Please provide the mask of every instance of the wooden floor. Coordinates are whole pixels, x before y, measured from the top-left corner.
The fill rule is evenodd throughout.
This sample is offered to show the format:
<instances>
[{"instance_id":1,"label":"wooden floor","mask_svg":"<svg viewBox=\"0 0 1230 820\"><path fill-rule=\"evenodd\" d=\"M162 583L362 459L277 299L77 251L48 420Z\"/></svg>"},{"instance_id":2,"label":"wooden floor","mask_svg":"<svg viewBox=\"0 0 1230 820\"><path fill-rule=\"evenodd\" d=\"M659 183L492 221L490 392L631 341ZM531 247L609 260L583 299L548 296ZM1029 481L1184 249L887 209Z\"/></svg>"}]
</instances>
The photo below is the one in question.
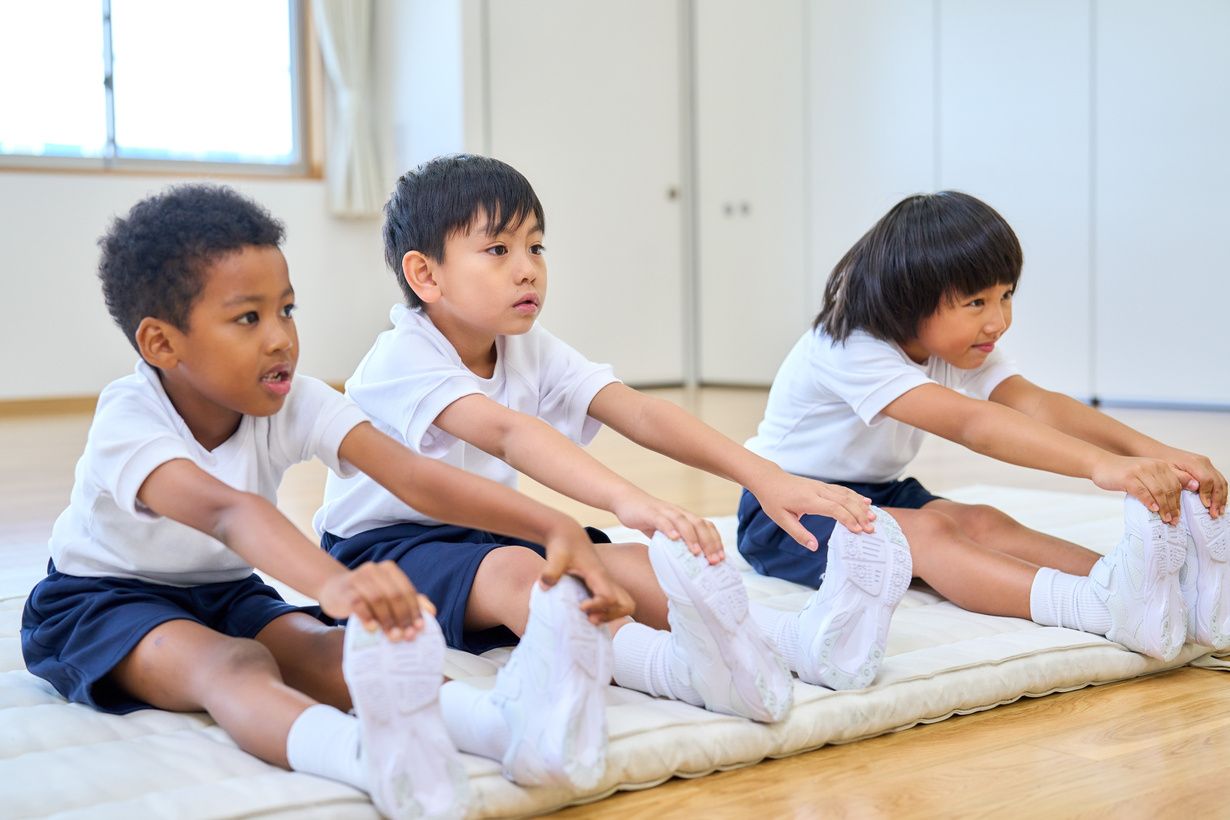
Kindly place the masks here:
<instances>
[{"instance_id":1,"label":"wooden floor","mask_svg":"<svg viewBox=\"0 0 1230 820\"><path fill-rule=\"evenodd\" d=\"M1188 668L1151 677L1019 702L882 737L691 780L674 780L650 790L618 794L601 802L555 813L556 818L733 818L1114 817L1230 817L1230 677L1226 673ZM67 503L74 464L84 442L89 416L74 413L0 418L0 550L20 550L41 558L53 520ZM595 456L649 491L706 515L729 515L737 504L738 488L642 451L604 429L590 449ZM930 440L910 471L936 492L978 483L1100 493L1088 483L1001 465L943 441ZM1209 455L1223 471L1230 469L1230 413L1120 410L1111 414L1163 441ZM764 405L765 391L707 388L689 393L681 390L652 391L683 405L740 442L753 433ZM282 485L281 507L305 529L320 498L324 468L315 463L293 468ZM603 527L615 523L608 513L585 508L526 481L525 491L567 510L584 523Z\"/></svg>"}]
</instances>

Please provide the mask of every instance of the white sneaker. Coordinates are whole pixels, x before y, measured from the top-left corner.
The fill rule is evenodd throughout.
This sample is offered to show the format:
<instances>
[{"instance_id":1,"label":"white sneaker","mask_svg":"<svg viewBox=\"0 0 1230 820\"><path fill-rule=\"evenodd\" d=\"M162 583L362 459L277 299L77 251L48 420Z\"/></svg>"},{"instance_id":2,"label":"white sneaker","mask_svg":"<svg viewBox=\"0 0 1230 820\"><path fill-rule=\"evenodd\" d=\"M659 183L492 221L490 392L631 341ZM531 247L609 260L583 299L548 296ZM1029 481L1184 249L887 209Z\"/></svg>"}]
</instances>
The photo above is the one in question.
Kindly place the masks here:
<instances>
[{"instance_id":1,"label":"white sneaker","mask_svg":"<svg viewBox=\"0 0 1230 820\"><path fill-rule=\"evenodd\" d=\"M677 673L700 693L707 710L773 723L786 716L793 704L793 685L789 668L749 616L747 592L737 571L725 560L711 566L706 557L693 555L682 541L673 541L658 533L649 544L649 555L657 578L668 599L668 618L672 631L671 646Z\"/></svg>"},{"instance_id":2,"label":"white sneaker","mask_svg":"<svg viewBox=\"0 0 1230 820\"><path fill-rule=\"evenodd\" d=\"M610 634L605 626L592 624L579 606L590 595L575 577L564 576L547 592L535 585L531 593L530 614L525 633L498 674L492 696L509 724L511 741L502 761L504 776L520 785L560 785L582 790L593 789L604 776L608 744L605 693L611 679L613 663Z\"/></svg>"},{"instance_id":3,"label":"white sneaker","mask_svg":"<svg viewBox=\"0 0 1230 820\"><path fill-rule=\"evenodd\" d=\"M361 727L361 754L368 771L371 799L382 815L393 820L416 818L462 818L469 803L468 778L441 716L438 695L442 680L444 640L436 620L424 612L425 629L410 640L390 642L380 629L369 633L358 619L351 616L345 628L343 671Z\"/></svg>"},{"instance_id":4,"label":"white sneaker","mask_svg":"<svg viewBox=\"0 0 1230 820\"><path fill-rule=\"evenodd\" d=\"M1112 627L1105 636L1133 650L1166 661L1172 660L1181 650L1185 640L1186 606L1179 582L1179 573L1186 559L1186 537L1181 527L1167 525L1158 514L1150 511L1131 495L1125 497L1125 534L1112 554L1098 560L1089 574L1096 592L1110 610Z\"/></svg>"},{"instance_id":5,"label":"white sneaker","mask_svg":"<svg viewBox=\"0 0 1230 820\"><path fill-rule=\"evenodd\" d=\"M1187 606L1187 640L1222 651L1230 646L1230 523L1225 516L1213 519L1203 504L1198 493L1183 491L1181 525L1186 537L1186 562L1180 575L1183 593Z\"/></svg>"},{"instance_id":6,"label":"white sneaker","mask_svg":"<svg viewBox=\"0 0 1230 820\"><path fill-rule=\"evenodd\" d=\"M874 532L856 534L837 523L828 544L828 561L821 585L800 614L799 631L799 677L805 682L838 690L867 688L874 680L884 656L892 614L908 588L912 578L912 559L908 543L897 522L885 511L873 507L877 515Z\"/></svg>"}]
</instances>

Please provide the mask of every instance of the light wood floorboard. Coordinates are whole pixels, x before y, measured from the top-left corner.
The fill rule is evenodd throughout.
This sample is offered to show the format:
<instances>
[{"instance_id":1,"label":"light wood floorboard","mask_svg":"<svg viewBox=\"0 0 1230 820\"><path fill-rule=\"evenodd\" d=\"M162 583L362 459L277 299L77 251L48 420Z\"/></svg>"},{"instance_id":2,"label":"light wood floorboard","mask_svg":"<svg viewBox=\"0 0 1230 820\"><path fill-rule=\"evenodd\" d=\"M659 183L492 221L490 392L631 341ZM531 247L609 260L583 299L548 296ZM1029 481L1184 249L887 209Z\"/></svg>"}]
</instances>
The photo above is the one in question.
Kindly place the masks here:
<instances>
[{"instance_id":1,"label":"light wood floorboard","mask_svg":"<svg viewBox=\"0 0 1230 820\"><path fill-rule=\"evenodd\" d=\"M1113 817L1230 817L1230 786L1225 778L1230 754L1230 678L1225 673L1188 668L1155 676L1019 702L877 738L690 780L677 779L650 790L618 794L601 802L560 811L557 818L742 818ZM52 523L68 501L75 461L84 443L90 417L84 414L60 413L47 416L0 416L0 550L19 551L41 561ZM595 456L648 491L708 516L733 513L739 488L641 450L605 429L589 448ZM1095 493L1102 492L1086 482L1047 475L1001 464L932 438L910 471L937 493L977 483ZM1222 470L1230 468L1230 413L1113 409L1110 414L1166 442L1207 454ZM705 388L698 391L668 390L650 391L681 404L740 442L753 433L767 394L762 390ZM280 493L282 509L305 531L318 504L325 473L319 462L290 470ZM581 506L527 480L523 490L598 527L616 523L611 514Z\"/></svg>"}]
</instances>

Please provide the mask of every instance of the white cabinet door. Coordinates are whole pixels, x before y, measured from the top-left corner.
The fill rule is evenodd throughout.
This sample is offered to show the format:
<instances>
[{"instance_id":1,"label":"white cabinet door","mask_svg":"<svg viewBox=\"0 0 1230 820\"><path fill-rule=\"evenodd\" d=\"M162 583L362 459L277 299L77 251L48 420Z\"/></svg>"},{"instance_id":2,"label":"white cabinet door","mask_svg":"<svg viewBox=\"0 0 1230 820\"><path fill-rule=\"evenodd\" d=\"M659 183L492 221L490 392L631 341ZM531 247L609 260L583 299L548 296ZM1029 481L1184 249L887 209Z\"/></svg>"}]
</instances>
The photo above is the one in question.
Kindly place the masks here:
<instances>
[{"instance_id":1,"label":"white cabinet door","mask_svg":"<svg viewBox=\"0 0 1230 820\"><path fill-rule=\"evenodd\" d=\"M544 203L550 287L542 324L593 360L611 362L620 378L635 384L678 383L683 379L683 326L682 227L678 194L681 178L680 20L677 4L657 0L623 0L617 3L526 0L487 4L490 151L525 174Z\"/></svg>"},{"instance_id":2,"label":"white cabinet door","mask_svg":"<svg viewBox=\"0 0 1230 820\"><path fill-rule=\"evenodd\" d=\"M809 303L807 267L809 232L806 191L805 13L803 0L767 0L750 5L742 0L706 0L695 4L698 313L700 380L706 383L768 385L784 357L807 326L814 311Z\"/></svg>"},{"instance_id":3,"label":"white cabinet door","mask_svg":"<svg viewBox=\"0 0 1230 820\"><path fill-rule=\"evenodd\" d=\"M1069 0L1032 0L1028 2L988 2L984 0L944 0L939 21L939 188L962 190L987 202L1011 224L1023 247L1025 264L1015 301L1014 324L1005 339L1005 348L1028 378L1044 386L1085 399L1092 397L1090 303L1090 126L1091 10L1088 3Z\"/></svg>"},{"instance_id":4,"label":"white cabinet door","mask_svg":"<svg viewBox=\"0 0 1230 820\"><path fill-rule=\"evenodd\" d=\"M1096 195L1094 349L1097 395L1113 401L1230 405L1228 262L1225 250L1230 224L1230 6L1218 0L1121 0L1097 5L1095 183Z\"/></svg>"},{"instance_id":5,"label":"white cabinet door","mask_svg":"<svg viewBox=\"0 0 1230 820\"><path fill-rule=\"evenodd\" d=\"M811 64L809 75L811 106L810 129L811 160L812 292L810 311L813 317L819 310L824 284L838 260L891 206L908 194L933 190L936 182L934 48L935 4L926 0L815 0L810 4Z\"/></svg>"}]
</instances>

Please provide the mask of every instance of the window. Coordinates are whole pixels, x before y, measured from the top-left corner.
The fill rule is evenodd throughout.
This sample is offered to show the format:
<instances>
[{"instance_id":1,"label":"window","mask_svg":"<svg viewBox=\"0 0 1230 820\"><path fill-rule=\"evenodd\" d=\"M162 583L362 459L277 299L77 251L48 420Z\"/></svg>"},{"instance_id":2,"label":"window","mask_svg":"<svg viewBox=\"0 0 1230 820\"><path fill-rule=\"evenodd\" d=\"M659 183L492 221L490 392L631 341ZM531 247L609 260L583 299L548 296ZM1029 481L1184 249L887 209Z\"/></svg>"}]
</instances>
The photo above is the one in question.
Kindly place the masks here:
<instances>
[{"instance_id":1,"label":"window","mask_svg":"<svg viewBox=\"0 0 1230 820\"><path fill-rule=\"evenodd\" d=\"M241 164L245 169L301 171L304 164L299 95L299 5L293 0L55 0L0 0L0 160L6 164L132 168L178 162Z\"/></svg>"}]
</instances>

